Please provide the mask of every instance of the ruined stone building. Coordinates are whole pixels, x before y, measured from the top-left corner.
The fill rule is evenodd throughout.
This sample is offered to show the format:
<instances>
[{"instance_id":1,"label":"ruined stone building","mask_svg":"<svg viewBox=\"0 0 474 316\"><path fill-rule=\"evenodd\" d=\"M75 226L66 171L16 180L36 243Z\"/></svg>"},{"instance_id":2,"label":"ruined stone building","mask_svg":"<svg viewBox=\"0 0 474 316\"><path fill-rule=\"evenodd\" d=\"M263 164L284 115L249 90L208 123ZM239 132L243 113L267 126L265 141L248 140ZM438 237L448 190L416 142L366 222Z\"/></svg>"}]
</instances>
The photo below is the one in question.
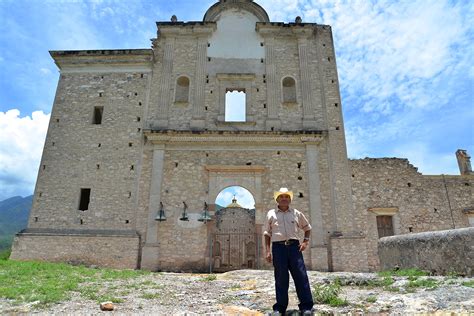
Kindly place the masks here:
<instances>
[{"instance_id":1,"label":"ruined stone building","mask_svg":"<svg viewBox=\"0 0 474 316\"><path fill-rule=\"evenodd\" d=\"M267 210L274 207L273 191L285 186L296 193L292 206L302 211L312 223L311 248L304 252L309 269L337 271L366 271L378 268L377 241L380 236L473 226L474 207L472 190L474 181L467 153L458 154L463 170L462 175L424 176L404 158L348 160L334 45L330 26L303 22L298 17L294 23L272 22L263 8L251 0L221 0L207 10L202 21L182 22L173 17L171 22L157 22L158 31L150 49L62 51L52 51L51 56L61 71L35 191L33 205L27 229L17 234L11 258L72 262L114 267L180 271L220 271L243 268L270 269L264 259L262 228ZM247 211L236 203L217 211L214 202L221 191L230 186L241 186L252 193L256 209ZM244 118L235 121L227 118L233 108L227 98L233 91L245 96L239 106Z\"/></svg>"}]
</instances>

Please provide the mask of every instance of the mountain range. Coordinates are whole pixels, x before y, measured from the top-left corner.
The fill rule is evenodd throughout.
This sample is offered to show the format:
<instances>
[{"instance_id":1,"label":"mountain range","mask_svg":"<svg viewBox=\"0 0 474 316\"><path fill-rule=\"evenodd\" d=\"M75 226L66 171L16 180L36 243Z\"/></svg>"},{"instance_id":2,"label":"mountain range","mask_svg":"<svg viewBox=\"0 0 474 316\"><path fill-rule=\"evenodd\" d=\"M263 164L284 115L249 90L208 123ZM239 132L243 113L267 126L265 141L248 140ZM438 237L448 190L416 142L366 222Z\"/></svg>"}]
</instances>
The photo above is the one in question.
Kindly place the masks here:
<instances>
[{"instance_id":1,"label":"mountain range","mask_svg":"<svg viewBox=\"0 0 474 316\"><path fill-rule=\"evenodd\" d=\"M10 248L14 235L21 230L27 227L28 219L33 199L33 195L25 197L17 196L9 198L0 202L0 252L6 249Z\"/></svg>"}]
</instances>

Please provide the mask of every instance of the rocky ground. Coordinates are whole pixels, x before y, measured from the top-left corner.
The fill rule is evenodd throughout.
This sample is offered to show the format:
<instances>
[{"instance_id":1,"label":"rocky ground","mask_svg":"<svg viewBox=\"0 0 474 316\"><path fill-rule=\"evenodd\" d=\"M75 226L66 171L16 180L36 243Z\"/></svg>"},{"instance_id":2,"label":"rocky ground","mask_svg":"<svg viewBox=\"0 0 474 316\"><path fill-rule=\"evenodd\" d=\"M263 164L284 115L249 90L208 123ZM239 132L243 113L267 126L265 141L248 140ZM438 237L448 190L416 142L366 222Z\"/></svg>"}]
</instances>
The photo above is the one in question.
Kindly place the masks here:
<instances>
[{"instance_id":1,"label":"rocky ground","mask_svg":"<svg viewBox=\"0 0 474 316\"><path fill-rule=\"evenodd\" d=\"M113 281L107 284L91 284L83 285L90 291L109 295L114 302L114 312L102 312L97 301L85 298L86 291L74 293L69 301L45 307L39 307L34 303L16 306L5 300L0 300L0 314L70 314L91 315L108 314L179 315L265 315L269 313L274 302L273 271L251 270L241 270L216 275L196 274L158 273L143 276L136 279ZM325 273L309 271L309 275L311 284L329 284L337 278L342 286L342 293L338 296L348 301L348 306L334 307L322 304L315 304L316 314L325 315L474 315L474 291L472 278L448 277L419 277L411 284L407 277L394 277L395 283L388 285L385 279L369 273ZM294 287L290 286L290 309L297 309L297 300Z\"/></svg>"}]
</instances>

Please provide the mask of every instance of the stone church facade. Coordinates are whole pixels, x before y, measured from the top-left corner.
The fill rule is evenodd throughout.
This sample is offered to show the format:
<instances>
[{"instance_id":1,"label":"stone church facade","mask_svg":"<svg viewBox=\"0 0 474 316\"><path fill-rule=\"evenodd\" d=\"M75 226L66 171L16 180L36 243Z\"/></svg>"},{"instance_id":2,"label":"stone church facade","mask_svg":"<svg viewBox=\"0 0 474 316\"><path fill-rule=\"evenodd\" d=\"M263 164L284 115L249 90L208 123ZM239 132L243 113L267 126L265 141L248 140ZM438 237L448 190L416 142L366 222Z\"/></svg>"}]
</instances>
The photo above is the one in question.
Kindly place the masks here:
<instances>
[{"instance_id":1,"label":"stone church facade","mask_svg":"<svg viewBox=\"0 0 474 316\"><path fill-rule=\"evenodd\" d=\"M73 262L113 267L176 271L222 271L239 268L270 268L263 258L262 228L267 210L274 207L273 191L281 187L291 188L296 195L291 205L305 213L312 223L311 248L304 252L309 269L328 271L365 271L378 269L377 241L380 236L467 227L474 216L473 188L474 178L469 165L460 176L423 176L405 159L376 159L348 160L347 155L334 44L330 26L303 22L298 18L292 23L271 22L263 8L249 0L221 0L209 8L201 22L180 22L174 15L171 22L157 22L158 32L151 49L118 50L56 51L50 53L61 72L37 182L28 228L16 235L11 258ZM218 211L214 205L217 195L229 186L241 186L251 192L255 201L255 210L247 210L235 205ZM234 90L246 94L240 110L245 114L240 122L225 119L231 108L226 96Z\"/></svg>"}]
</instances>

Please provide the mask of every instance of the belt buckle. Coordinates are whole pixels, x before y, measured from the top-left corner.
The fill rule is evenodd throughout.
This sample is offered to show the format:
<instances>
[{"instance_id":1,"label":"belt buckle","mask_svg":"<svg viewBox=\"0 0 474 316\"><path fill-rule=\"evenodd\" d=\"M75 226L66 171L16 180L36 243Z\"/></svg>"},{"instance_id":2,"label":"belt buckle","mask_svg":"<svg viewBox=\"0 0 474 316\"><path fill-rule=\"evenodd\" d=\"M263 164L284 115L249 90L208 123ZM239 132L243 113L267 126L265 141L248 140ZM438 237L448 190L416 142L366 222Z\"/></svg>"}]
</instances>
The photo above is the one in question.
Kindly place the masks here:
<instances>
[{"instance_id":1,"label":"belt buckle","mask_svg":"<svg viewBox=\"0 0 474 316\"><path fill-rule=\"evenodd\" d=\"M285 240L284 244L287 246L291 244L290 240Z\"/></svg>"}]
</instances>

